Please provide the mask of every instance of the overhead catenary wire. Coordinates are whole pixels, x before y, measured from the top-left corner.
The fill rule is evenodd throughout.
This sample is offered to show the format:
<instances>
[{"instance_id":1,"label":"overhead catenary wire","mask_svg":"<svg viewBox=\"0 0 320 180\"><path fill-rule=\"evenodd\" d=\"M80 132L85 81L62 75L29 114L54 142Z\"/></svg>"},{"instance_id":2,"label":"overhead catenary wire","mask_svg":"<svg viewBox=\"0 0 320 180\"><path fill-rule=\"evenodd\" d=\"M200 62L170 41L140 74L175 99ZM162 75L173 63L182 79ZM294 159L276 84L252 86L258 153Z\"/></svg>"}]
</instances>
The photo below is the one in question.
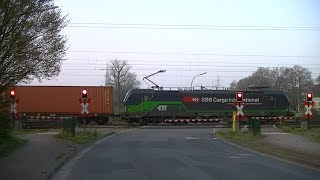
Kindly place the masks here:
<instances>
[{"instance_id":1,"label":"overhead catenary wire","mask_svg":"<svg viewBox=\"0 0 320 180\"><path fill-rule=\"evenodd\" d=\"M143 66L158 65L164 67L183 67L187 68L196 67L210 67L229 68L256 68L263 67L260 65L262 64L253 66L254 65L241 65L243 64L237 65L222 65L211 63L213 64L164 64L166 65L150 63L150 64L145 63L143 64L130 64L130 66ZM99 67L103 66L107 66L107 64L103 64L99 63L100 64L92 63L79 63L81 64L75 63L66 63L62 66L70 68L71 67L80 67L95 66L99 66ZM320 66L318 67L310 67L306 69L315 70L320 70ZM277 68L280 66L262 66L265 68ZM305 65L307 64L302 64ZM318 65L320 65L319 63Z\"/></svg>"},{"instance_id":2,"label":"overhead catenary wire","mask_svg":"<svg viewBox=\"0 0 320 180\"><path fill-rule=\"evenodd\" d=\"M137 24L113 23L91 23L89 22L85 23L77 22L73 22L75 23L71 23L66 27L77 28L86 28L119 29L147 29L170 30L217 30L230 31L239 30L252 31L250 30L257 31L286 31L291 30L295 31L308 30L316 31L320 30L320 26L256 26L250 25L252 26L245 25L247 26L225 25L205 25L171 24L143 24L135 23Z\"/></svg>"},{"instance_id":3,"label":"overhead catenary wire","mask_svg":"<svg viewBox=\"0 0 320 180\"><path fill-rule=\"evenodd\" d=\"M277 58L320 58L320 56L300 55L274 55L254 54L234 54L214 53L194 53L174 52L156 52L136 51L105 51L91 50L93 51L87 50L71 50L67 52L74 53L94 53L113 54L141 54L160 55L178 55L197 56L211 56L238 57L258 57Z\"/></svg>"},{"instance_id":4,"label":"overhead catenary wire","mask_svg":"<svg viewBox=\"0 0 320 180\"><path fill-rule=\"evenodd\" d=\"M253 27L258 28L256 27L265 28L320 28L320 26L267 26L249 25L215 25L197 24L167 24L145 23L117 23L99 22L71 22L70 25L111 25L130 26L130 25L137 26L180 26L199 27Z\"/></svg>"}]
</instances>

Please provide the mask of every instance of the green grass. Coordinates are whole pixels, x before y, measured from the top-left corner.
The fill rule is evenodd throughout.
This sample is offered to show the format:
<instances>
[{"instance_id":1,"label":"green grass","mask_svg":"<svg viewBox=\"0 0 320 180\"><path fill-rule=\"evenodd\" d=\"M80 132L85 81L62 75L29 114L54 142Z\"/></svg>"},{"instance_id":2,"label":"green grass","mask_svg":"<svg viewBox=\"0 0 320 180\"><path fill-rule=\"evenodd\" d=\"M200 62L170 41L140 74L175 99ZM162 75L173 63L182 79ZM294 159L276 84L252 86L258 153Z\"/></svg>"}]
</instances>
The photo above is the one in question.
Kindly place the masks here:
<instances>
[{"instance_id":1,"label":"green grass","mask_svg":"<svg viewBox=\"0 0 320 180\"><path fill-rule=\"evenodd\" d=\"M223 132L223 131L215 133L217 136L224 139L240 145L260 152L292 161L299 163L305 164L320 169L320 165L317 157L310 158L310 154L307 154L295 151L291 149L283 148L279 146L268 143L264 141L264 136L262 135L253 136L248 132L242 132L236 133L228 131Z\"/></svg>"},{"instance_id":2,"label":"green grass","mask_svg":"<svg viewBox=\"0 0 320 180\"><path fill-rule=\"evenodd\" d=\"M4 137L0 137L0 157L2 157L6 156L13 151L18 148L25 144L27 141L28 140L21 139L12 135L10 136Z\"/></svg>"},{"instance_id":3,"label":"green grass","mask_svg":"<svg viewBox=\"0 0 320 180\"><path fill-rule=\"evenodd\" d=\"M86 144L97 139L97 138L113 134L113 132L103 132L99 133L96 131L88 131L86 132L79 132L75 134L75 136L70 135L72 134L63 133L57 134L55 137L59 139L65 140L73 142L77 144Z\"/></svg>"},{"instance_id":4,"label":"green grass","mask_svg":"<svg viewBox=\"0 0 320 180\"><path fill-rule=\"evenodd\" d=\"M238 132L224 131L221 131L217 132L217 135L236 143L251 145L255 145L260 142L263 138L264 136L260 134L258 134L255 136L254 136L249 132L248 131L242 132Z\"/></svg>"},{"instance_id":5,"label":"green grass","mask_svg":"<svg viewBox=\"0 0 320 180\"><path fill-rule=\"evenodd\" d=\"M280 126L279 128L285 132L286 132L299 135L304 136L311 140L315 142L320 143L320 128L313 128L309 130L304 130L300 128L289 127L285 126Z\"/></svg>"}]
</instances>

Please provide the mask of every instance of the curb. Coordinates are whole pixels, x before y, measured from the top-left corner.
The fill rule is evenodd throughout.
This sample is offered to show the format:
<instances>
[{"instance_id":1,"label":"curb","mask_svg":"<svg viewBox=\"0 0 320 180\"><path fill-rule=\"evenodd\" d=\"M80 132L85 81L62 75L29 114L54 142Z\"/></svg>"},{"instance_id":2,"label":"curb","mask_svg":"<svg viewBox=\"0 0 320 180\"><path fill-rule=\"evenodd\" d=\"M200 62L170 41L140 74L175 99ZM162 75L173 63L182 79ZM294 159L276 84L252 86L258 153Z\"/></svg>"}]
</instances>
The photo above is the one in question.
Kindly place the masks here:
<instances>
[{"instance_id":1,"label":"curb","mask_svg":"<svg viewBox=\"0 0 320 180\"><path fill-rule=\"evenodd\" d=\"M214 134L211 133L212 135L217 137L219 139L225 143L226 143L241 149L246 150L253 153L263 156L271 158L284 162L292 164L298 166L306 168L311 169L318 171L320 171L320 169L309 165L303 164L293 161L283 158L275 156L272 155L267 153L268 152L263 152L259 151L247 146L235 143L229 140L228 140L217 134L216 133Z\"/></svg>"}]
</instances>

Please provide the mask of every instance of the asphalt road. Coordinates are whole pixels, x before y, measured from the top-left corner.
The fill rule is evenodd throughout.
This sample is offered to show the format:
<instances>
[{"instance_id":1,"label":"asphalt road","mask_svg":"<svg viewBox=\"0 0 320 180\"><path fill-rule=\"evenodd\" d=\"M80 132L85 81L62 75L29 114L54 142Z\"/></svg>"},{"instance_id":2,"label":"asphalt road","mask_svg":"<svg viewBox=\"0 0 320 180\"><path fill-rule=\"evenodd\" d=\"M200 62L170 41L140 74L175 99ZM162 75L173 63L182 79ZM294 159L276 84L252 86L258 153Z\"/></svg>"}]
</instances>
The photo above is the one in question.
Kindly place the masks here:
<instances>
[{"instance_id":1,"label":"asphalt road","mask_svg":"<svg viewBox=\"0 0 320 180\"><path fill-rule=\"evenodd\" d=\"M212 180L219 179L274 180L278 179L299 180L320 179L320 171L313 170L254 153L234 146L224 142L216 138L209 134L212 129L135 129L117 134L98 142L93 146L89 147L79 154L59 170L53 178L61 180L67 179L122 180L180 180L184 179L191 180Z\"/></svg>"}]
</instances>

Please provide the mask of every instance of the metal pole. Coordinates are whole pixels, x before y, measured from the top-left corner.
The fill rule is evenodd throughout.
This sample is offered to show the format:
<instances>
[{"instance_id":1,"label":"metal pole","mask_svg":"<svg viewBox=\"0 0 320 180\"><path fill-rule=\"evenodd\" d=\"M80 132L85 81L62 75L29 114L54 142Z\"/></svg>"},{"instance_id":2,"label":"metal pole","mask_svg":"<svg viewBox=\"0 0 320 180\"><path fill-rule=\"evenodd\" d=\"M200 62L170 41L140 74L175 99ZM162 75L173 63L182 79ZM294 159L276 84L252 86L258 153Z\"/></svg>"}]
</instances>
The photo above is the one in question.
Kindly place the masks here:
<instances>
[{"instance_id":1,"label":"metal pole","mask_svg":"<svg viewBox=\"0 0 320 180\"><path fill-rule=\"evenodd\" d=\"M238 122L239 120L238 124L239 122L239 133L241 130L241 121L240 121L242 116L239 112L239 117ZM238 104L240 108L241 103L239 102Z\"/></svg>"},{"instance_id":2,"label":"metal pole","mask_svg":"<svg viewBox=\"0 0 320 180\"><path fill-rule=\"evenodd\" d=\"M310 114L308 112L307 119L307 128L305 129L309 130L310 128L309 129L310 125ZM310 102L308 102L308 109L310 105Z\"/></svg>"},{"instance_id":3,"label":"metal pole","mask_svg":"<svg viewBox=\"0 0 320 180\"><path fill-rule=\"evenodd\" d=\"M86 114L88 113L84 112L84 127L83 125L84 129L84 133L86 129ZM86 99L83 99L83 102L85 106L86 104Z\"/></svg>"},{"instance_id":4,"label":"metal pole","mask_svg":"<svg viewBox=\"0 0 320 180\"><path fill-rule=\"evenodd\" d=\"M193 82L196 77L206 74L208 72L204 72L204 73L199 74L193 77L193 78L191 82L191 90L193 90Z\"/></svg>"},{"instance_id":5,"label":"metal pole","mask_svg":"<svg viewBox=\"0 0 320 180\"><path fill-rule=\"evenodd\" d=\"M12 113L12 121L13 125L12 123L14 129L15 125L15 113L13 109ZM14 106L15 100L15 98L13 98L12 101L12 110Z\"/></svg>"}]
</instances>

